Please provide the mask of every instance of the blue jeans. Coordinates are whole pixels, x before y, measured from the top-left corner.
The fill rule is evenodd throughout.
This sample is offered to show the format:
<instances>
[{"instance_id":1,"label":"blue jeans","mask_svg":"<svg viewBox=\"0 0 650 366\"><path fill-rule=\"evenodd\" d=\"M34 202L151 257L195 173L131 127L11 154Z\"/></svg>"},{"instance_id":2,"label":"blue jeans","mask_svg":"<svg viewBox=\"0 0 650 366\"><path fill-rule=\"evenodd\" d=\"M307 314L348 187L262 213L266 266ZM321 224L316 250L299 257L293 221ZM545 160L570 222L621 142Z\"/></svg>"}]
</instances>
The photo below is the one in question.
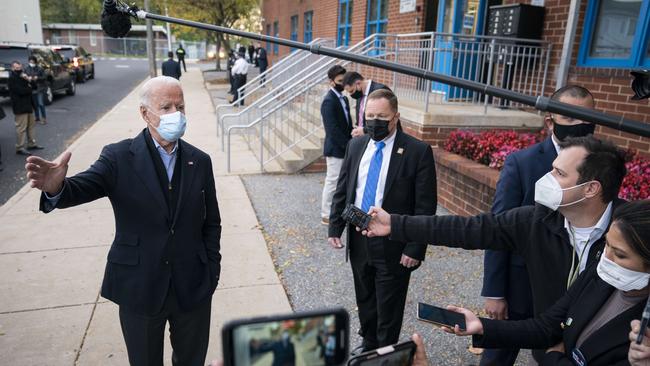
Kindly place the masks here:
<instances>
[{"instance_id":1,"label":"blue jeans","mask_svg":"<svg viewBox=\"0 0 650 366\"><path fill-rule=\"evenodd\" d=\"M41 91L32 94L32 101L34 108L35 118L36 120L40 120L41 118L45 120L46 118L46 113L44 101L44 93L45 92Z\"/></svg>"}]
</instances>

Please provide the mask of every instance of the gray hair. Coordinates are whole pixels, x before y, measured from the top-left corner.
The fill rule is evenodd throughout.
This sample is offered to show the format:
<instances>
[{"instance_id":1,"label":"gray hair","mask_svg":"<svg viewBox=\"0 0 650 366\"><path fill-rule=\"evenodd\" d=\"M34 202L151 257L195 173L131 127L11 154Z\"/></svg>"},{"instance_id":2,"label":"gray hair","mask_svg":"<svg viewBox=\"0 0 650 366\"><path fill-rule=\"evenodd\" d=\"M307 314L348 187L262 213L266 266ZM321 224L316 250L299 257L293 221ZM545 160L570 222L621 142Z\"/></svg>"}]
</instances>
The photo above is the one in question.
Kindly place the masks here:
<instances>
[{"instance_id":1,"label":"gray hair","mask_svg":"<svg viewBox=\"0 0 650 366\"><path fill-rule=\"evenodd\" d=\"M152 78L145 82L140 91L140 106L150 107L150 97L154 89L163 85L173 85L177 86L181 88L180 82L176 79L172 77L166 76L159 76Z\"/></svg>"}]
</instances>

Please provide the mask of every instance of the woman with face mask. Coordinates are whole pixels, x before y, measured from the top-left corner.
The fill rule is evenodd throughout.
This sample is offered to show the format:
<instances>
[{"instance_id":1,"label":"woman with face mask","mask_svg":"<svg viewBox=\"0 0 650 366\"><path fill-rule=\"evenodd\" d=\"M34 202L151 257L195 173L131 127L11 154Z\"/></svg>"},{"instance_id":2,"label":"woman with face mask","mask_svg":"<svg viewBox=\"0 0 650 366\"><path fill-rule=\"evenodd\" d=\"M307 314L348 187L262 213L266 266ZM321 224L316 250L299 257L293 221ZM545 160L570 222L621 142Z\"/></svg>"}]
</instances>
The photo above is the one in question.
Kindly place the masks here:
<instances>
[{"instance_id":1,"label":"woman with face mask","mask_svg":"<svg viewBox=\"0 0 650 366\"><path fill-rule=\"evenodd\" d=\"M491 348L504 347L547 348L540 365L628 365L629 336L631 320L640 319L649 293L650 267L650 200L624 203L614 211L611 226L606 236L606 248L599 261L583 272L566 294L550 308L536 318L520 321L502 321L479 318L469 310L452 306L448 309L465 315L466 330L442 328L447 332L459 335L472 335L474 347Z\"/></svg>"}]
</instances>

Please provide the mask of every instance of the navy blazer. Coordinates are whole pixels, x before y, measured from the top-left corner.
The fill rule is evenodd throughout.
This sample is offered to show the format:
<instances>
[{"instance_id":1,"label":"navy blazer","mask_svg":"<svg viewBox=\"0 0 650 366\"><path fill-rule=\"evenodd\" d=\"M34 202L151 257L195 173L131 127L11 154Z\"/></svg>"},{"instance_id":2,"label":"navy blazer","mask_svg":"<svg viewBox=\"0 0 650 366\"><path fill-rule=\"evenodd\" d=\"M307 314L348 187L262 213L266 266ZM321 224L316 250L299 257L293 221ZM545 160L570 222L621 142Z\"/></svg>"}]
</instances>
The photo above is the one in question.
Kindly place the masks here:
<instances>
[{"instance_id":1,"label":"navy blazer","mask_svg":"<svg viewBox=\"0 0 650 366\"><path fill-rule=\"evenodd\" d=\"M572 351L576 348L576 344L583 331L613 293L615 289L600 278L597 273L597 263L594 263L582 273L564 296L559 299L553 306L536 318L519 321L502 321L481 319L484 329L484 336L473 336L474 346L485 348L510 347L546 349L562 342L566 351L545 353L540 361L541 366L562 365L573 366ZM646 301L641 301L613 318L585 339L579 348L587 366L629 365L628 358L630 322L634 319L640 319Z\"/></svg>"},{"instance_id":2,"label":"navy blazer","mask_svg":"<svg viewBox=\"0 0 650 366\"><path fill-rule=\"evenodd\" d=\"M535 182L552 169L552 163L558 155L550 136L543 141L522 150L512 153L507 157L497 183L496 191L491 213L498 214L513 208L528 205L534 205ZM484 260L484 274L482 296L491 297L503 297L508 300L510 309L518 313L526 313L530 311L531 295L525 263L522 257L514 252L486 250Z\"/></svg>"},{"instance_id":3,"label":"navy blazer","mask_svg":"<svg viewBox=\"0 0 650 366\"><path fill-rule=\"evenodd\" d=\"M324 156L329 157L343 158L345 154L345 150L348 142L351 138L352 123L348 101L346 97L343 97L346 105L346 110L344 110L340 100L334 91L331 88L325 96L320 109L322 119L325 132L325 136L323 152ZM346 118L346 112L349 119Z\"/></svg>"},{"instance_id":4,"label":"navy blazer","mask_svg":"<svg viewBox=\"0 0 650 366\"><path fill-rule=\"evenodd\" d=\"M163 62L162 67L162 75L164 76L168 76L173 77L179 80L181 76L181 72L180 63L171 59L166 60L168 61Z\"/></svg>"},{"instance_id":5,"label":"navy blazer","mask_svg":"<svg viewBox=\"0 0 650 366\"><path fill-rule=\"evenodd\" d=\"M220 245L221 223L210 156L186 142L179 140L181 174L178 200L174 216L170 218L170 211L155 169L143 132L136 137L105 146L96 162L87 170L65 179L64 187L56 206L52 207L49 200L42 193L40 205L41 211L47 213L56 208L72 207L107 196L112 204L115 220L115 237L108 254L101 295L121 306L125 306L135 312L152 315L159 313L163 306L170 284L174 286L180 306L185 310L191 310L212 295L217 285L220 272Z\"/></svg>"},{"instance_id":6,"label":"navy blazer","mask_svg":"<svg viewBox=\"0 0 650 366\"><path fill-rule=\"evenodd\" d=\"M434 159L431 146L397 129L391 155L384 155L384 159L390 157L390 161L386 178L382 208L388 212L409 215L434 215L437 208L436 174ZM348 204L354 204L356 193L359 165L370 139L367 134L353 139L349 142L339 176L336 189L332 201L328 237L340 237L347 226L347 242L346 255L350 249L351 231L356 229L344 221L341 216L344 209ZM394 273L400 273L414 270L415 268L408 269L399 264L402 254L421 261L425 258L427 246L426 241L391 240L387 237L368 238L368 242L382 246L389 270Z\"/></svg>"}]
</instances>

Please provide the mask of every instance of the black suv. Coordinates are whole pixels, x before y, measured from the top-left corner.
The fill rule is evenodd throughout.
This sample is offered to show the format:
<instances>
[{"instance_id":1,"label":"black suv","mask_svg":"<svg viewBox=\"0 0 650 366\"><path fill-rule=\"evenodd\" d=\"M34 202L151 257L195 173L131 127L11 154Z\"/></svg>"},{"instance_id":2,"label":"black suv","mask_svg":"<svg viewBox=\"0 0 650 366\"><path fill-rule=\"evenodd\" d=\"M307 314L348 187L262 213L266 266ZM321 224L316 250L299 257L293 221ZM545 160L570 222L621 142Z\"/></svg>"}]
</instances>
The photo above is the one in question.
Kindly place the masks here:
<instances>
[{"instance_id":1,"label":"black suv","mask_svg":"<svg viewBox=\"0 0 650 366\"><path fill-rule=\"evenodd\" d=\"M89 79L94 79L95 75L95 71L94 62L91 54L86 51L83 47L74 45L50 45L51 49L62 56L65 61L69 61L68 67L70 71L75 73L76 77L76 81L82 83Z\"/></svg>"},{"instance_id":2,"label":"black suv","mask_svg":"<svg viewBox=\"0 0 650 366\"><path fill-rule=\"evenodd\" d=\"M9 92L7 84L9 75L11 71L11 62L15 60L20 61L25 68L28 62L28 58L32 55L36 57L38 65L42 67L45 73L47 78L45 98L45 104L50 105L53 100L53 96L55 92L64 92L69 95L74 95L76 91L75 75L70 73L68 65L61 56L45 46L13 43L0 43L0 96L5 97L9 97Z\"/></svg>"}]
</instances>

